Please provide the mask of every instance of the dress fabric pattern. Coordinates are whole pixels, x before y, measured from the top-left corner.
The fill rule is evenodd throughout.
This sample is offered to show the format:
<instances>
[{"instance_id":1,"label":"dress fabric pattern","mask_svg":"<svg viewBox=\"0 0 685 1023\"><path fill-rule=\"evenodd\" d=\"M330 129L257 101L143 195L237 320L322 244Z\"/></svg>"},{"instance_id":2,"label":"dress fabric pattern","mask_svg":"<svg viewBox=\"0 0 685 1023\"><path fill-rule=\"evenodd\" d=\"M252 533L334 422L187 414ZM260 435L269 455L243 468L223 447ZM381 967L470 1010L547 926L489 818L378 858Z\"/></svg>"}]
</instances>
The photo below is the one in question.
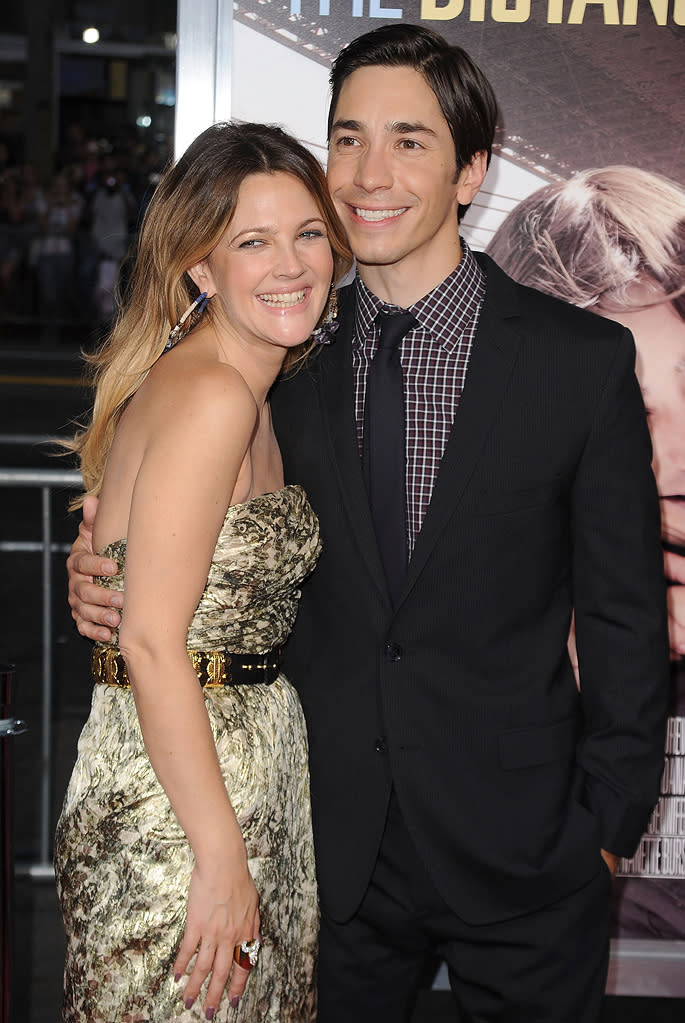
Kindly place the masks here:
<instances>
[{"instance_id":1,"label":"dress fabric pattern","mask_svg":"<svg viewBox=\"0 0 685 1023\"><path fill-rule=\"evenodd\" d=\"M80 738L77 758L57 828L55 858L58 891L67 934L63 1022L74 1023L127 1023L201 1020L207 983L191 1010L183 1006L183 981L175 983L171 972L184 929L188 888L193 864L192 851L146 755L131 690L100 684L94 687L91 711ZM259 893L263 949L236 1010L222 997L214 1023L241 1021L273 1023L308 1023L315 1018L314 981L318 926L305 725L298 697L282 673L273 684L205 687L205 700L226 785L246 843L249 867ZM300 583L313 568L319 553L318 523L301 487L290 486L229 508L218 539L207 583L188 633L188 649L263 653L285 642L296 615ZM104 549L122 568L106 585L123 589L125 573L125 539Z\"/></svg>"}]
</instances>

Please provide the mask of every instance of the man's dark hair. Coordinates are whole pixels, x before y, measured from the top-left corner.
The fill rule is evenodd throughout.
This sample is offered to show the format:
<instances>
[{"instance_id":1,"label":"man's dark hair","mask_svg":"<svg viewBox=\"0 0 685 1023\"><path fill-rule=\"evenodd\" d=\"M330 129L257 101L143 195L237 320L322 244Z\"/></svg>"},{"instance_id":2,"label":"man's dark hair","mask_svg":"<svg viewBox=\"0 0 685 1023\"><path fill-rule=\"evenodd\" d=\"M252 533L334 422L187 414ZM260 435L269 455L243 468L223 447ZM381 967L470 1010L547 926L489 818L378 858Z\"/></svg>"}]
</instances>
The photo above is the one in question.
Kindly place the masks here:
<instances>
[{"instance_id":1,"label":"man's dark hair","mask_svg":"<svg viewBox=\"0 0 685 1023\"><path fill-rule=\"evenodd\" d=\"M496 99L489 81L463 48L449 44L441 35L423 26L394 24L380 27L355 39L344 48L333 63L330 74L331 99L328 120L328 139L331 133L341 88L348 77L362 67L408 67L420 73L434 93L450 130L455 146L457 174L470 163L477 152L486 151L489 165L498 112Z\"/></svg>"}]
</instances>

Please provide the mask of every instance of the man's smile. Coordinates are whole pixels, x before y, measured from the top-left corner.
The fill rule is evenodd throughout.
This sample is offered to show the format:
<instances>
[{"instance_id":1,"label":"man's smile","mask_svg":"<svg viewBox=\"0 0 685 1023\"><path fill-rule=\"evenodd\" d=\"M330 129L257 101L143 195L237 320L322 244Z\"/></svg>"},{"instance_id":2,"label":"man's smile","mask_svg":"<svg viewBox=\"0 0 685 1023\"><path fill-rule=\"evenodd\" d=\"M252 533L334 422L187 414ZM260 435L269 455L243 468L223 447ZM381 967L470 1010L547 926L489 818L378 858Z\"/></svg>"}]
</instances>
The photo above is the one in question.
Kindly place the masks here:
<instances>
[{"instance_id":1,"label":"man's smile","mask_svg":"<svg viewBox=\"0 0 685 1023\"><path fill-rule=\"evenodd\" d=\"M403 207L395 209L364 208L348 204L349 207L357 217L368 222L377 222L395 218L406 212L409 207Z\"/></svg>"}]
</instances>

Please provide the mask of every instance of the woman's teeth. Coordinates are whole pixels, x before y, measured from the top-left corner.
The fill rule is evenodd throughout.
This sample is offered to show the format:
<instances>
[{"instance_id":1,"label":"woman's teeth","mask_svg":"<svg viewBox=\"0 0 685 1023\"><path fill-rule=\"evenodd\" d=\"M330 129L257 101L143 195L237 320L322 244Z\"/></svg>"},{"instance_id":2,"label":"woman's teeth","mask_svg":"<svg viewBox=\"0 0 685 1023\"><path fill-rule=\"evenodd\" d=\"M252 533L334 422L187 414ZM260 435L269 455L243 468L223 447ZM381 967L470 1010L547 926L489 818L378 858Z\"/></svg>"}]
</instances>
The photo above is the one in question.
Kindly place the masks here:
<instances>
[{"instance_id":1,"label":"woman's teeth","mask_svg":"<svg viewBox=\"0 0 685 1023\"><path fill-rule=\"evenodd\" d=\"M306 293L304 289L296 292L276 294L263 294L258 297L266 304L278 307L288 307L293 306L303 301Z\"/></svg>"}]
</instances>

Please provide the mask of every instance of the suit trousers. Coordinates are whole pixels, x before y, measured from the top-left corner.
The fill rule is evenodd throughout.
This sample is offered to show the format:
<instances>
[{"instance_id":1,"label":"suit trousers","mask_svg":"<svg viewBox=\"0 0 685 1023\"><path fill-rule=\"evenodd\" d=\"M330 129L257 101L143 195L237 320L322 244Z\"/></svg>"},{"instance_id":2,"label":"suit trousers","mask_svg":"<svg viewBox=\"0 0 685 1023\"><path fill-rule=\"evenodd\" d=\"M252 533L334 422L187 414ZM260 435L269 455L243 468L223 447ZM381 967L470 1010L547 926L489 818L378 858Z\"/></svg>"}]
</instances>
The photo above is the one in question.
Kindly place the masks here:
<instances>
[{"instance_id":1,"label":"suit trousers","mask_svg":"<svg viewBox=\"0 0 685 1023\"><path fill-rule=\"evenodd\" d=\"M598 872L590 883L552 904L517 918L476 926L465 923L446 904L428 876L404 822L397 800L393 793L381 847L365 897L353 918L342 924L322 913L319 968L319 1023L406 1023L428 965L438 956L446 961L453 995L456 1001L455 1020L467 1023L597 1023L600 1017L608 964L611 876L598 851Z\"/></svg>"}]
</instances>

